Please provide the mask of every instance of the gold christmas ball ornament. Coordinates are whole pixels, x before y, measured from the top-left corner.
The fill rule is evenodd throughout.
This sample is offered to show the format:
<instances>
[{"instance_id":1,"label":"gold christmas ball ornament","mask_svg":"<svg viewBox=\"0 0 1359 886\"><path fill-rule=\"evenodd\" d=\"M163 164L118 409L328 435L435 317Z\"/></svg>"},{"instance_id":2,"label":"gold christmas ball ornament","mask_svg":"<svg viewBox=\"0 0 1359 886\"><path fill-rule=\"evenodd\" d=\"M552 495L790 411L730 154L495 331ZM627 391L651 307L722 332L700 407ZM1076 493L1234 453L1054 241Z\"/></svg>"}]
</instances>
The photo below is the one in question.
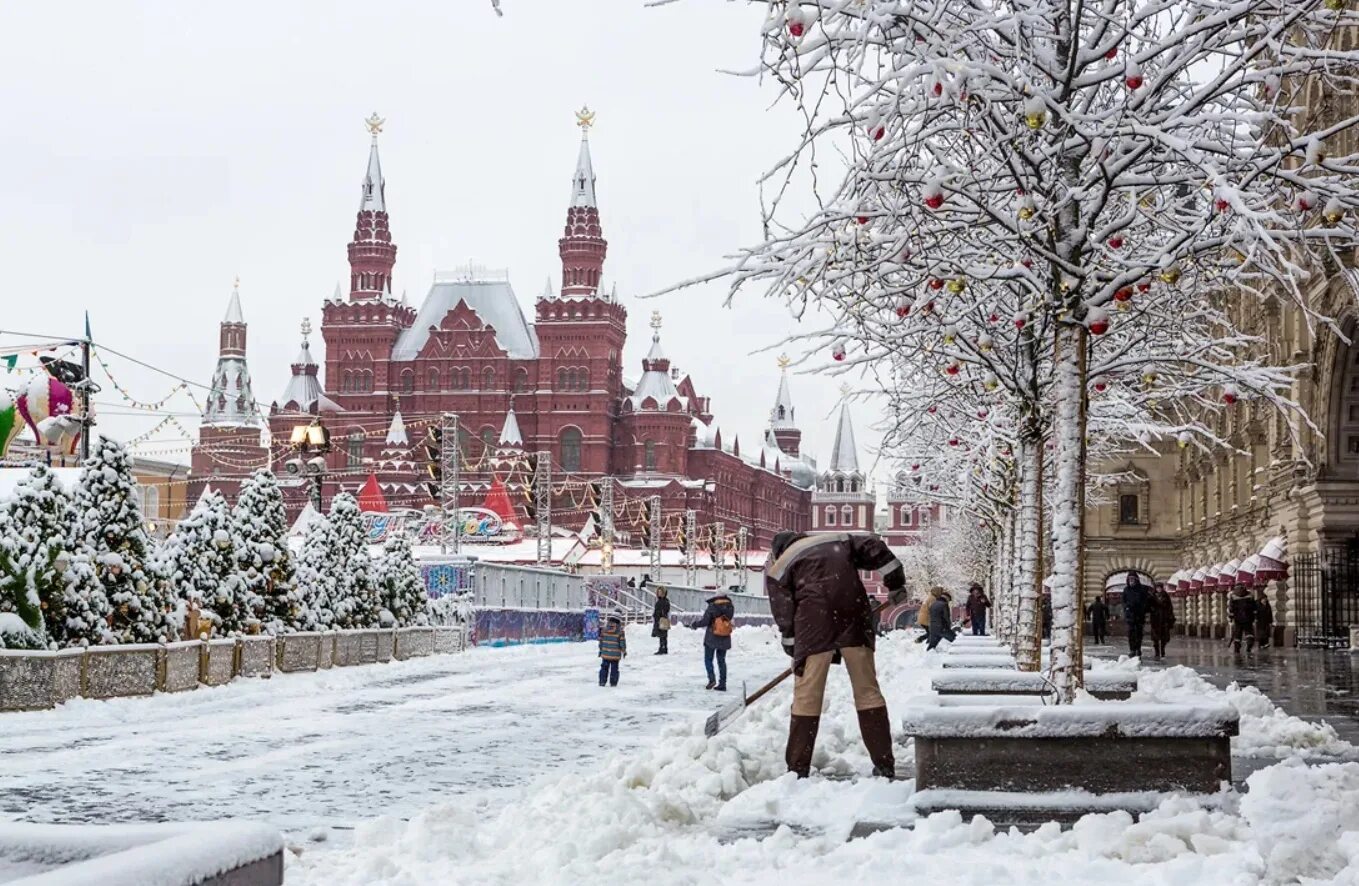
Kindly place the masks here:
<instances>
[{"instance_id":1,"label":"gold christmas ball ornament","mask_svg":"<svg viewBox=\"0 0 1359 886\"><path fill-rule=\"evenodd\" d=\"M966 288L966 281L962 278L953 278L948 281L947 286L948 292L952 294L961 294Z\"/></svg>"},{"instance_id":2,"label":"gold christmas ball ornament","mask_svg":"<svg viewBox=\"0 0 1359 886\"><path fill-rule=\"evenodd\" d=\"M1168 285L1175 285L1179 280L1181 276L1181 272L1176 266L1172 265L1164 269L1159 273L1158 277L1160 281Z\"/></svg>"}]
</instances>

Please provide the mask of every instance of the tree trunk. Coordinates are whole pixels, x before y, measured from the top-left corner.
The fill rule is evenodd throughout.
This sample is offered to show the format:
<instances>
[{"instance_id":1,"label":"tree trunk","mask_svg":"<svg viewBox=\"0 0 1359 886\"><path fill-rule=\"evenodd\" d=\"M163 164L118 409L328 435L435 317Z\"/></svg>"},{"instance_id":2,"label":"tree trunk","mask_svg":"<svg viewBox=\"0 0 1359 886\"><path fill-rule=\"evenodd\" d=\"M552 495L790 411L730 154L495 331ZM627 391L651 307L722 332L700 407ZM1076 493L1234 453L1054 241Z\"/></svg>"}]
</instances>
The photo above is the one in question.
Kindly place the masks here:
<instances>
[{"instance_id":1,"label":"tree trunk","mask_svg":"<svg viewBox=\"0 0 1359 886\"><path fill-rule=\"evenodd\" d=\"M1081 666L1079 644L1081 559L1083 543L1083 519L1085 407L1085 376L1086 328L1080 325L1064 324L1057 329L1054 374L1056 469L1052 529L1053 537L1051 661L1050 674L1059 703L1071 703L1080 684Z\"/></svg>"},{"instance_id":2,"label":"tree trunk","mask_svg":"<svg viewBox=\"0 0 1359 886\"><path fill-rule=\"evenodd\" d=\"M1023 433L1019 443L1019 463L1020 484L1017 523L1017 563L1015 592L1016 618L1015 652L1020 670L1035 671L1040 668L1039 637L1041 626L1038 610L1038 603L1042 579L1041 530L1042 521L1043 455L1041 439Z\"/></svg>"}]
</instances>

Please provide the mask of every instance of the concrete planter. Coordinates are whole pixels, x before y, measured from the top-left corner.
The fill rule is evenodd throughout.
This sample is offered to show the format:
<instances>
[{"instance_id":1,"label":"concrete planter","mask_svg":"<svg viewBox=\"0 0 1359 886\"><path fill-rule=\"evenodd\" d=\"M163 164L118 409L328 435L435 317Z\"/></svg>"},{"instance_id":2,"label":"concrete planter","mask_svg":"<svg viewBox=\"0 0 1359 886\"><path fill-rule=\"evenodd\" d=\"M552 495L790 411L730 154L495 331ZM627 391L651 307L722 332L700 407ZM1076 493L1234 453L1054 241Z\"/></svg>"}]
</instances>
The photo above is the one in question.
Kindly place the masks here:
<instances>
[{"instance_id":1,"label":"concrete planter","mask_svg":"<svg viewBox=\"0 0 1359 886\"><path fill-rule=\"evenodd\" d=\"M1238 713L1229 705L1187 705L1120 702L1045 706L1035 697L1016 704L1014 698L941 696L917 701L906 710L902 731L915 741L916 789L1032 793L1077 790L1097 795L1145 792L1214 793L1231 778L1230 738L1238 733Z\"/></svg>"},{"instance_id":2,"label":"concrete planter","mask_svg":"<svg viewBox=\"0 0 1359 886\"><path fill-rule=\"evenodd\" d=\"M97 699L149 695L157 688L163 647L158 644L129 644L120 646L92 647L86 648L83 685L81 693L84 697Z\"/></svg>"},{"instance_id":3,"label":"concrete planter","mask_svg":"<svg viewBox=\"0 0 1359 886\"><path fill-rule=\"evenodd\" d=\"M164 644L160 670L156 689L165 692L176 692L193 690L198 687L199 682L203 641L193 640Z\"/></svg>"},{"instance_id":4,"label":"concrete planter","mask_svg":"<svg viewBox=\"0 0 1359 886\"><path fill-rule=\"evenodd\" d=\"M237 640L231 638L204 641L200 649L199 670L199 682L205 685L212 686L222 685L231 681L235 677L236 667Z\"/></svg>"},{"instance_id":5,"label":"concrete planter","mask_svg":"<svg viewBox=\"0 0 1359 886\"><path fill-rule=\"evenodd\" d=\"M341 631L334 636L334 644L333 663L335 667L343 667L354 666L362 663L362 635L366 632L358 631Z\"/></svg>"},{"instance_id":6,"label":"concrete planter","mask_svg":"<svg viewBox=\"0 0 1359 886\"><path fill-rule=\"evenodd\" d=\"M277 638L277 669L282 672L313 671L317 669L321 642L321 634L310 632L283 635Z\"/></svg>"},{"instance_id":7,"label":"concrete planter","mask_svg":"<svg viewBox=\"0 0 1359 886\"><path fill-rule=\"evenodd\" d=\"M1046 696L1052 690L1043 673L1015 671L1001 668L992 670L982 669L968 669L947 671L932 677L932 689L941 695L988 696ZM1138 681L1135 674L1094 672L1085 674L1083 688L1093 696L1103 700L1126 700L1137 688Z\"/></svg>"},{"instance_id":8,"label":"concrete planter","mask_svg":"<svg viewBox=\"0 0 1359 886\"><path fill-rule=\"evenodd\" d=\"M334 664L337 633L333 632L321 633L318 646L317 669L330 669Z\"/></svg>"},{"instance_id":9,"label":"concrete planter","mask_svg":"<svg viewBox=\"0 0 1359 886\"><path fill-rule=\"evenodd\" d=\"M373 632L376 636L374 662L386 662L393 660L395 648L395 630L378 630Z\"/></svg>"},{"instance_id":10,"label":"concrete planter","mask_svg":"<svg viewBox=\"0 0 1359 886\"><path fill-rule=\"evenodd\" d=\"M237 661L237 676L269 678L273 674L275 653L275 638L271 636L253 635L240 638Z\"/></svg>"},{"instance_id":11,"label":"concrete planter","mask_svg":"<svg viewBox=\"0 0 1359 886\"><path fill-rule=\"evenodd\" d=\"M1017 665L1013 655L977 655L960 651L961 652L947 654L941 657L940 663L944 669L1016 669Z\"/></svg>"},{"instance_id":12,"label":"concrete planter","mask_svg":"<svg viewBox=\"0 0 1359 886\"><path fill-rule=\"evenodd\" d=\"M52 652L42 651L0 650L0 711L32 710L51 708L79 695L84 652L83 648Z\"/></svg>"},{"instance_id":13,"label":"concrete planter","mask_svg":"<svg viewBox=\"0 0 1359 886\"><path fill-rule=\"evenodd\" d=\"M402 628L396 631L395 644L395 659L400 660L427 656L434 653L434 628L425 627Z\"/></svg>"},{"instance_id":14,"label":"concrete planter","mask_svg":"<svg viewBox=\"0 0 1359 886\"><path fill-rule=\"evenodd\" d=\"M434 629L434 653L439 654L450 654L462 652L466 647L466 630L459 627L441 627Z\"/></svg>"}]
</instances>

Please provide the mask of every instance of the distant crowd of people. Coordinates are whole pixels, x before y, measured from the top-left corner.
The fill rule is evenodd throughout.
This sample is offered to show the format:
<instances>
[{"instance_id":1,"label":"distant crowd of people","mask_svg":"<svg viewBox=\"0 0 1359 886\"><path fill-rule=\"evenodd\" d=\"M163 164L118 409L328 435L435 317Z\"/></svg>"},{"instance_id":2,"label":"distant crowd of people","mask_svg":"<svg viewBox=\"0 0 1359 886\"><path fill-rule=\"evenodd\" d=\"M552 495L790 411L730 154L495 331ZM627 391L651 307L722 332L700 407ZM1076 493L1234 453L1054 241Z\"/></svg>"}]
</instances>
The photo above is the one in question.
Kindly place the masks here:
<instances>
[{"instance_id":1,"label":"distant crowd of people","mask_svg":"<svg viewBox=\"0 0 1359 886\"><path fill-rule=\"evenodd\" d=\"M1176 623L1174 602L1164 585L1158 584L1150 588L1142 583L1137 573L1129 573L1122 591L1122 604L1130 657L1142 656L1145 628L1150 627L1153 654L1158 660L1164 657ZM1228 613L1231 624L1230 641L1235 652L1240 653L1244 642L1247 654L1253 653L1255 646L1266 647L1271 645L1274 618L1271 604L1262 588L1255 596L1245 585L1237 585L1228 598ZM1110 607L1101 593L1085 607L1090 626L1090 634L1095 644L1105 644L1110 618ZM1045 595L1045 636L1047 636L1050 606Z\"/></svg>"}]
</instances>

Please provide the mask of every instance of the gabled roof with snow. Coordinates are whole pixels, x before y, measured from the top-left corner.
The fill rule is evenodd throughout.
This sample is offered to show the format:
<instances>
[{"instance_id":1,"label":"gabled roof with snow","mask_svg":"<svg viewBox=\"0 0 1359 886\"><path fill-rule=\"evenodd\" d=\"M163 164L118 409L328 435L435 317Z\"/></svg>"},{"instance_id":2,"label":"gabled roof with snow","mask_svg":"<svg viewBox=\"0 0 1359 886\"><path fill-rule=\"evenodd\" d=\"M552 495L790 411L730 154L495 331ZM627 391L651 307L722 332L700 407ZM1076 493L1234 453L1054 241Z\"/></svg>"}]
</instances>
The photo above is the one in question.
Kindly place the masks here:
<instances>
[{"instance_id":1,"label":"gabled roof with snow","mask_svg":"<svg viewBox=\"0 0 1359 886\"><path fill-rule=\"evenodd\" d=\"M834 440L828 472L833 473L854 474L860 472L857 454L857 448L852 421L847 404L843 404L841 409L838 426Z\"/></svg>"},{"instance_id":2,"label":"gabled roof with snow","mask_svg":"<svg viewBox=\"0 0 1359 886\"><path fill-rule=\"evenodd\" d=\"M474 312L486 326L493 327L497 343L513 359L535 359L540 355L536 332L527 321L508 280L471 280L437 281L432 285L411 327L402 331L393 349L392 359L398 361L414 360L429 341L431 328L436 328L461 300Z\"/></svg>"}]
</instances>

